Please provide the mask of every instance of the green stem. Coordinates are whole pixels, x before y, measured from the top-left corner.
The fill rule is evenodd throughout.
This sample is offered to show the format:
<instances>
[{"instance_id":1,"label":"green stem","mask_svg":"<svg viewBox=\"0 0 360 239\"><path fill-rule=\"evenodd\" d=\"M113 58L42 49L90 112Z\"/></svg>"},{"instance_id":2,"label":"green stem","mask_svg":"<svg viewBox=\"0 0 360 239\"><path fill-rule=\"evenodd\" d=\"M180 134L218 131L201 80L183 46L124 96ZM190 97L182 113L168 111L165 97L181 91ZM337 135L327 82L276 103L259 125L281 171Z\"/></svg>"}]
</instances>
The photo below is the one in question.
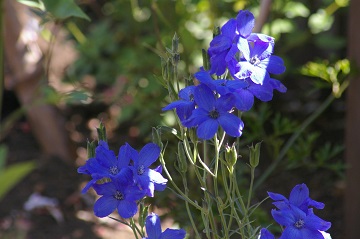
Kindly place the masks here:
<instances>
[{"instance_id":1,"label":"green stem","mask_svg":"<svg viewBox=\"0 0 360 239\"><path fill-rule=\"evenodd\" d=\"M231 208L231 214L235 217L236 221L238 224L241 236L243 237L241 238L245 238L245 234L242 221L239 216L238 212L236 210L235 205L235 201L237 197L236 188L236 186L231 177L230 180L231 180L232 188Z\"/></svg>"},{"instance_id":2,"label":"green stem","mask_svg":"<svg viewBox=\"0 0 360 239\"><path fill-rule=\"evenodd\" d=\"M251 167L251 178L249 191L247 205L247 212L249 211L250 205L252 194L254 179L255 172L255 168L253 167Z\"/></svg>"},{"instance_id":3,"label":"green stem","mask_svg":"<svg viewBox=\"0 0 360 239\"><path fill-rule=\"evenodd\" d=\"M192 226L196 235L196 238L201 239L200 235L197 229L197 227L195 223L189 207L189 203L186 201L185 200L185 204L187 212L188 215ZM183 183L185 190L185 195L188 196L188 193L189 189L188 191L187 181L185 175L183 175Z\"/></svg>"},{"instance_id":4,"label":"green stem","mask_svg":"<svg viewBox=\"0 0 360 239\"><path fill-rule=\"evenodd\" d=\"M160 162L162 165L163 169L165 172L169 180L178 193L183 197L185 201L186 201L196 208L201 211L203 211L203 208L199 206L199 205L194 202L183 193L173 180L171 176L166 167L166 165L162 154L160 154L160 159L159 157Z\"/></svg>"},{"instance_id":5,"label":"green stem","mask_svg":"<svg viewBox=\"0 0 360 239\"><path fill-rule=\"evenodd\" d=\"M321 115L330 104L334 101L335 97L332 93L326 99L317 109L317 110L312 113L300 126L293 134L289 139L282 149L277 157L260 177L256 182L254 186L254 191L268 178L285 156L288 151L301 134L315 119Z\"/></svg>"},{"instance_id":6,"label":"green stem","mask_svg":"<svg viewBox=\"0 0 360 239\"><path fill-rule=\"evenodd\" d=\"M137 239L138 239L138 237L137 232L141 237L142 238L146 235L142 235L141 232L136 225L134 220L132 217L130 220L130 224L134 234L136 238Z\"/></svg>"}]
</instances>

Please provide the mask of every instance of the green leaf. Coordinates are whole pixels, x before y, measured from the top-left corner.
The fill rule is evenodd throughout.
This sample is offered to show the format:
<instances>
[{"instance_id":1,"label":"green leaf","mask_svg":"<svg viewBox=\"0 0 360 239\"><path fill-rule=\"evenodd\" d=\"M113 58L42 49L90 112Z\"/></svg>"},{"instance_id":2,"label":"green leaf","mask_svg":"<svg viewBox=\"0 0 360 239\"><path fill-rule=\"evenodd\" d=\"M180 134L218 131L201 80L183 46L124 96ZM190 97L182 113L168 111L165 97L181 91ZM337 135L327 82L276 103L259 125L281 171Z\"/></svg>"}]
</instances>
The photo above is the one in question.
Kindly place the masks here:
<instances>
[{"instance_id":1,"label":"green leaf","mask_svg":"<svg viewBox=\"0 0 360 239\"><path fill-rule=\"evenodd\" d=\"M1 184L0 191L0 200L5 196L7 192L11 189L19 182L29 173L34 169L35 169L36 165L34 161L29 161L31 162L23 162L19 163L9 166L0 172L0 180Z\"/></svg>"},{"instance_id":2,"label":"green leaf","mask_svg":"<svg viewBox=\"0 0 360 239\"><path fill-rule=\"evenodd\" d=\"M90 19L73 0L42 0L47 11L51 13L54 17L58 19L63 20L70 17L76 17L84 19L90 21Z\"/></svg>"},{"instance_id":3,"label":"green leaf","mask_svg":"<svg viewBox=\"0 0 360 239\"><path fill-rule=\"evenodd\" d=\"M1 171L3 168L6 162L6 157L8 150L6 146L4 145L0 145L0 174L1 172Z\"/></svg>"}]
</instances>

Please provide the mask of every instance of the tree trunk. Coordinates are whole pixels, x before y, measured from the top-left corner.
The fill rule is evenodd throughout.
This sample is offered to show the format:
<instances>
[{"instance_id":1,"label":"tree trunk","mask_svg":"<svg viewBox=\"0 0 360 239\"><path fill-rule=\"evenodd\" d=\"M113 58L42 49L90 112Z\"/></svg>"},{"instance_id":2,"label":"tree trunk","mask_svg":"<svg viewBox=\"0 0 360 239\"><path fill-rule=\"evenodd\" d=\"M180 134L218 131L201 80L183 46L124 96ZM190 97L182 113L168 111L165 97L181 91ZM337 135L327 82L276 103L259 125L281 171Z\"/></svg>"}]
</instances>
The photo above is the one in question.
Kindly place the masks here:
<instances>
[{"instance_id":1,"label":"tree trunk","mask_svg":"<svg viewBox=\"0 0 360 239\"><path fill-rule=\"evenodd\" d=\"M345 197L345 235L344 239L355 239L359 238L360 218L360 136L360 76L355 76L351 81L347 91L347 107L345 140L346 150L345 154L347 166L346 181L347 179ZM359 29L360 17L359 11L360 7L360 1L350 1L349 13L348 36L348 55L349 59L355 62L357 68L360 68L360 33Z\"/></svg>"}]
</instances>

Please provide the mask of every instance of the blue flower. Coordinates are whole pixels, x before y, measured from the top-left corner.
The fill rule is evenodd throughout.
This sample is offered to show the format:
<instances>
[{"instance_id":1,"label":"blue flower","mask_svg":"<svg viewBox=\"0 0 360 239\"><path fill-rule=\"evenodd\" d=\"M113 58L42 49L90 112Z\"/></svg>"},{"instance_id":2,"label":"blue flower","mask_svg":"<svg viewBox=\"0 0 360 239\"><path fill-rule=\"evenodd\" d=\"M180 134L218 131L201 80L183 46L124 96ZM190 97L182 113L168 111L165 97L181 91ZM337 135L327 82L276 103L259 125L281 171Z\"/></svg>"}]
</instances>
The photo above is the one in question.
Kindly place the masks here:
<instances>
[{"instance_id":1,"label":"blue flower","mask_svg":"<svg viewBox=\"0 0 360 239\"><path fill-rule=\"evenodd\" d=\"M142 238L145 239L184 239L186 235L186 234L185 230L181 229L167 229L163 232L162 233L160 220L158 215L154 213L152 213L147 216L145 223L146 230L148 237Z\"/></svg>"},{"instance_id":2,"label":"blue flower","mask_svg":"<svg viewBox=\"0 0 360 239\"><path fill-rule=\"evenodd\" d=\"M271 54L269 50L269 43L261 41L256 41L251 44L248 43L248 48L245 43L239 42L238 47L243 53L242 57L246 60L241 60L237 65L238 69L237 71L231 68L232 75L238 79L244 79L250 77L253 82L257 84L263 84L264 81L270 78L269 73L276 74L280 74L284 72L286 68L285 68L283 60L279 57Z\"/></svg>"},{"instance_id":3,"label":"blue flower","mask_svg":"<svg viewBox=\"0 0 360 239\"><path fill-rule=\"evenodd\" d=\"M153 143L149 143L142 148L139 153L135 150L131 148L131 158L134 164L130 167L133 172L135 182L141 189L145 191L147 196L154 197L154 190L161 191L165 189L167 181L159 172L161 172L161 168L157 168L156 170L150 169L149 166L153 164L157 160L159 156L161 151L159 146Z\"/></svg>"},{"instance_id":4,"label":"blue flower","mask_svg":"<svg viewBox=\"0 0 360 239\"><path fill-rule=\"evenodd\" d=\"M249 11L245 10L239 12L236 19L231 19L227 22L224 25L221 29L221 33L217 36L210 42L210 46L208 52L210 57L210 61L211 69L208 71L212 74L220 75L224 74L227 66L228 62L236 57L237 53L239 53L238 42L242 42L242 45L247 45L247 41L246 38L250 36L255 23L255 19L253 14Z\"/></svg>"},{"instance_id":5,"label":"blue flower","mask_svg":"<svg viewBox=\"0 0 360 239\"><path fill-rule=\"evenodd\" d=\"M193 95L194 93L195 86L189 86L185 88L181 90L180 89L179 96L180 100L176 101L173 102L168 105L162 109L163 111L170 110L175 108L178 116L183 125L186 127L186 121L190 116L195 108L195 104Z\"/></svg>"},{"instance_id":6,"label":"blue flower","mask_svg":"<svg viewBox=\"0 0 360 239\"><path fill-rule=\"evenodd\" d=\"M97 194L102 196L95 202L94 207L94 214L98 217L104 217L110 215L116 208L120 216L124 218L128 218L132 217L136 214L138 209L136 201L140 200L145 196L145 192L141 190L136 186L134 185L132 171L128 168L123 170L110 182L102 184L94 184L93 187Z\"/></svg>"},{"instance_id":7,"label":"blue flower","mask_svg":"<svg viewBox=\"0 0 360 239\"><path fill-rule=\"evenodd\" d=\"M308 209L306 213L299 208L290 204L287 209L284 208L280 210L273 209L271 213L276 222L285 227L284 231L279 239L302 239L306 238L317 239L325 239L320 231L326 231L331 227L331 223L324 220L318 217L314 214L312 209Z\"/></svg>"},{"instance_id":8,"label":"blue flower","mask_svg":"<svg viewBox=\"0 0 360 239\"><path fill-rule=\"evenodd\" d=\"M266 228L262 228L260 232L260 234L258 238L259 239L275 239L274 235L269 232Z\"/></svg>"},{"instance_id":9,"label":"blue flower","mask_svg":"<svg viewBox=\"0 0 360 239\"><path fill-rule=\"evenodd\" d=\"M221 95L226 95L226 94L235 92L238 89L244 88L248 86L248 83L242 80L234 80L220 79L214 80L211 76L209 72L202 70L198 72L193 75L202 83L206 85L212 90L220 94Z\"/></svg>"},{"instance_id":10,"label":"blue flower","mask_svg":"<svg viewBox=\"0 0 360 239\"><path fill-rule=\"evenodd\" d=\"M113 151L109 149L108 145L105 141L100 141L98 146L96 148L95 153L95 157L88 159L85 165L78 168L78 173L88 174L92 176L92 180L86 185L82 191L84 193L95 183L100 179L105 178L113 178L117 176L124 168L128 167L130 161L128 143L120 148L118 157L116 157Z\"/></svg>"},{"instance_id":11,"label":"blue flower","mask_svg":"<svg viewBox=\"0 0 360 239\"><path fill-rule=\"evenodd\" d=\"M193 127L197 127L197 134L199 138L207 140L212 138L217 131L220 125L228 135L235 137L241 136L244 125L242 121L237 117L231 113L233 107L235 102L235 97L231 94L227 94L218 98L216 98L212 90L207 86L203 84L198 85L194 92L194 97L198 107L194 110L191 116L188 121L188 125Z\"/></svg>"},{"instance_id":12,"label":"blue flower","mask_svg":"<svg viewBox=\"0 0 360 239\"><path fill-rule=\"evenodd\" d=\"M287 208L289 204L293 205L301 209L302 211L307 212L309 207L314 207L318 209L323 209L325 205L322 203L314 200L309 197L309 190L305 183L299 184L295 186L292 190L288 199L284 196L280 194L269 192L268 193L269 197L275 201L273 204L279 209Z\"/></svg>"}]
</instances>

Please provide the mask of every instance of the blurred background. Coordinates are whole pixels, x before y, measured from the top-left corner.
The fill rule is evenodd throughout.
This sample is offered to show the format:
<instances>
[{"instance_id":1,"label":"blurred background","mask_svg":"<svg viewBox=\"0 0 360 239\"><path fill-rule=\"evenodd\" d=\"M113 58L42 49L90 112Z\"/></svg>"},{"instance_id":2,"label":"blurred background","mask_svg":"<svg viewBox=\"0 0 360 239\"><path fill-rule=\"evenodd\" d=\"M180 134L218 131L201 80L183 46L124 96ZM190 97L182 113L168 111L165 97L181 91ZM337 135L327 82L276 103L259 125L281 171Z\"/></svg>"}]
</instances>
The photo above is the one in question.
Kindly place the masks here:
<instances>
[{"instance_id":1,"label":"blurred background","mask_svg":"<svg viewBox=\"0 0 360 239\"><path fill-rule=\"evenodd\" d=\"M162 60L168 56L174 34L178 35L180 57L178 78L184 82L202 66L202 49L206 49L213 36L213 30L243 9L251 10L257 19L256 31L276 37L275 54L283 57L287 69L285 73L277 77L288 89L286 94L275 93L272 101L265 103L258 101L252 110L243 114L245 129L240 141L241 148L238 169L242 176L241 185L245 190L248 182L246 162L249 146L253 142L263 142L254 203L265 199L267 190L287 195L295 184L306 183L310 189L310 197L327 205L324 210L317 212L319 216L333 223L329 233L336 239L357 238L345 235L345 221L346 170L349 165L345 160L345 130L346 88L357 70L347 58L349 50L349 0L264 0L260 1L234 0L95 0L23 1L3 0L2 19L4 36L1 41L3 45L4 78L1 85L0 102L1 111L0 136L0 238L117 238L131 238L126 227L110 220L94 218L92 208L95 197L92 193L81 195L79 191L88 178L77 174L76 169L87 160L86 143L97 138L96 129L102 121L106 127L110 147L117 154L119 147L126 142L138 149L151 140L151 128L163 125L177 127L173 112L162 112L161 108L170 102L167 92L161 84L162 72ZM190 226L181 202L168 189L149 201L161 213L169 225ZM266 201L257 212L255 224L265 226L273 223L270 213L271 203ZM176 146L175 137L164 132L161 139L168 144L166 159L171 168L175 155L170 153ZM194 198L202 194L194 184Z\"/></svg>"}]
</instances>

